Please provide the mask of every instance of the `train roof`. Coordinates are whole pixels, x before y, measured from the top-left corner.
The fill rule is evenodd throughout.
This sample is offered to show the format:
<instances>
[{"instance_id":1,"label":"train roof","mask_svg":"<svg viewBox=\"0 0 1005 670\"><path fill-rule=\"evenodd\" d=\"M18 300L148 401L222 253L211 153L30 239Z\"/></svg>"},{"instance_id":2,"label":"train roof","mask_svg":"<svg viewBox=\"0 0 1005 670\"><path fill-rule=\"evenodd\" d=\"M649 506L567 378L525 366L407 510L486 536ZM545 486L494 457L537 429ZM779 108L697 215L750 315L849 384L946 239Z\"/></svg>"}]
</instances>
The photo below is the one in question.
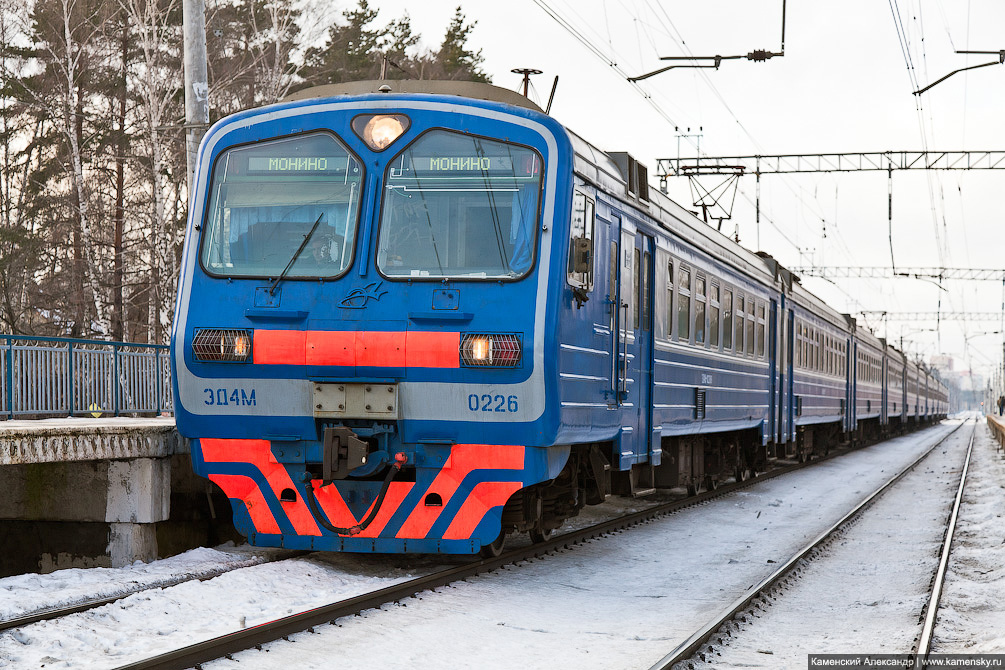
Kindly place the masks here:
<instances>
[{"instance_id":1,"label":"train roof","mask_svg":"<svg viewBox=\"0 0 1005 670\"><path fill-rule=\"evenodd\" d=\"M767 262L764 258L740 245L711 227L657 189L648 184L647 202L640 202L628 194L628 183L616 158L625 155L607 152L590 143L566 127L575 153L575 170L581 177L647 214L664 228L723 262L758 280L773 283L779 280L778 264Z\"/></svg>"},{"instance_id":2,"label":"train roof","mask_svg":"<svg viewBox=\"0 0 1005 670\"><path fill-rule=\"evenodd\" d=\"M448 95L503 103L526 108L541 113L545 113L539 106L518 92L481 82L441 80L368 80L316 86L299 90L286 96L282 102L296 101L324 97L368 95L381 93L394 94L421 94Z\"/></svg>"}]
</instances>

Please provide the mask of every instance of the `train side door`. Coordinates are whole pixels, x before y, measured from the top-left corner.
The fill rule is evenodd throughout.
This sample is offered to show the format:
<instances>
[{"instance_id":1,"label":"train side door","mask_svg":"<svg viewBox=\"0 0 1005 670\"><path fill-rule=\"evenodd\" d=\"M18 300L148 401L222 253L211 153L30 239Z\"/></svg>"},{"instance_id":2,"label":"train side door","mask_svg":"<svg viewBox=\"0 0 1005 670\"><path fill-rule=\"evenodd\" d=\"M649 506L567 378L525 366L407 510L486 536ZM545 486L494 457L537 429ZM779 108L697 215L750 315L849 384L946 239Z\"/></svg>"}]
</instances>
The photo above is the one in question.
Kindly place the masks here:
<instances>
[{"instance_id":1,"label":"train side door","mask_svg":"<svg viewBox=\"0 0 1005 670\"><path fill-rule=\"evenodd\" d=\"M796 340L794 314L792 309L784 306L780 326L782 334L781 339L781 363L778 368L779 372L779 434L778 445L785 445L794 438L794 383L793 379L794 369L794 340ZM788 450L783 447L784 452Z\"/></svg>"},{"instance_id":2,"label":"train side door","mask_svg":"<svg viewBox=\"0 0 1005 670\"><path fill-rule=\"evenodd\" d=\"M632 325L635 337L636 355L631 373L637 378L638 400L635 429L639 437L636 450L640 455L644 454L653 465L659 465L661 453L658 449L654 454L654 447L659 445L659 438L653 435L653 402L654 318L653 302L654 280L654 256L655 244L653 238L640 232L635 235L634 242L632 278L633 288L633 299L636 306Z\"/></svg>"},{"instance_id":3,"label":"train side door","mask_svg":"<svg viewBox=\"0 0 1005 670\"><path fill-rule=\"evenodd\" d=\"M610 312L610 328L612 340L611 346L610 397L609 405L612 409L620 407L625 390L624 386L623 363L623 331L624 311L621 294L622 265L621 246L621 219L616 215L612 215L612 224L610 228L610 244L608 295L607 300Z\"/></svg>"},{"instance_id":4,"label":"train side door","mask_svg":"<svg viewBox=\"0 0 1005 670\"><path fill-rule=\"evenodd\" d=\"M653 337L652 289L653 283L653 239L639 232L628 222L622 221L620 241L619 276L620 300L619 313L617 371L618 395L622 413L622 425L620 445L621 469L626 469L630 464L648 462L651 448L652 404L651 400Z\"/></svg>"},{"instance_id":5,"label":"train side door","mask_svg":"<svg viewBox=\"0 0 1005 670\"><path fill-rule=\"evenodd\" d=\"M881 408L880 423L883 427L889 424L889 369L887 352L884 350L881 362Z\"/></svg>"},{"instance_id":6,"label":"train side door","mask_svg":"<svg viewBox=\"0 0 1005 670\"><path fill-rule=\"evenodd\" d=\"M767 348L769 360L769 400L768 423L764 432L772 443L777 443L778 419L777 405L778 401L778 375L779 367L778 362L781 357L781 351L779 347L779 302L772 298L770 305L768 332L768 344ZM769 452L769 456L776 455Z\"/></svg>"},{"instance_id":7,"label":"train side door","mask_svg":"<svg viewBox=\"0 0 1005 670\"><path fill-rule=\"evenodd\" d=\"M849 374L848 395L846 399L846 403L848 422L847 430L850 432L856 430L857 426L857 391L859 370L858 369L857 342L849 341L848 351L849 363Z\"/></svg>"}]
</instances>

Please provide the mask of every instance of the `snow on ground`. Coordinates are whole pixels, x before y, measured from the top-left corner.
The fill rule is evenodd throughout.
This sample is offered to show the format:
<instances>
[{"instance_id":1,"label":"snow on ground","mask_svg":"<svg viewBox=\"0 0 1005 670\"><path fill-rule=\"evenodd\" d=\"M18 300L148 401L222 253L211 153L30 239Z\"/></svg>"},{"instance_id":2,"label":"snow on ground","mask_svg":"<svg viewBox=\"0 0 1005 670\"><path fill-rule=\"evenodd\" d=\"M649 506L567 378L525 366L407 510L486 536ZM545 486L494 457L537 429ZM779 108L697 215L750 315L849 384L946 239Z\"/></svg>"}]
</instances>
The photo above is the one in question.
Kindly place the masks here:
<instances>
[{"instance_id":1,"label":"snow on ground","mask_svg":"<svg viewBox=\"0 0 1005 670\"><path fill-rule=\"evenodd\" d=\"M1005 455L983 424L978 429L973 455L957 527L934 635L933 650L940 653L1005 653L1005 534Z\"/></svg>"},{"instance_id":2,"label":"snow on ground","mask_svg":"<svg viewBox=\"0 0 1005 670\"><path fill-rule=\"evenodd\" d=\"M273 552L267 549L239 550L232 547L221 547L216 549L198 548L173 557L146 564L138 561L132 565L122 568L72 568L45 574L27 574L0 579L0 620L8 620L43 610L71 605L88 600L110 597L134 591L144 587L160 585L184 577L210 574L216 571L262 563Z\"/></svg>"},{"instance_id":3,"label":"snow on ground","mask_svg":"<svg viewBox=\"0 0 1005 670\"><path fill-rule=\"evenodd\" d=\"M808 469L760 483L750 489L558 554L427 593L402 605L390 605L292 638L265 646L266 651L249 651L202 666L208 670L255 667L265 669L346 667L510 669L515 667L582 668L647 668L708 619L797 550L953 427L942 426L855 452Z\"/></svg>"},{"instance_id":4,"label":"snow on ground","mask_svg":"<svg viewBox=\"0 0 1005 670\"><path fill-rule=\"evenodd\" d=\"M919 622L930 595L931 579L938 565L945 524L955 496L971 430L967 425L885 493L799 573L787 587L773 591L771 605L733 628L733 637L724 644L713 644L713 652L699 668L806 668L808 654L910 653L920 629Z\"/></svg>"},{"instance_id":5,"label":"snow on ground","mask_svg":"<svg viewBox=\"0 0 1005 670\"><path fill-rule=\"evenodd\" d=\"M360 575L306 558L297 558L238 569L206 581L191 581L177 586L135 594L113 604L53 621L41 622L0 634L0 667L22 669L106 669L120 666L191 644L339 600L376 590L413 577L410 572L392 568L379 575Z\"/></svg>"}]
</instances>

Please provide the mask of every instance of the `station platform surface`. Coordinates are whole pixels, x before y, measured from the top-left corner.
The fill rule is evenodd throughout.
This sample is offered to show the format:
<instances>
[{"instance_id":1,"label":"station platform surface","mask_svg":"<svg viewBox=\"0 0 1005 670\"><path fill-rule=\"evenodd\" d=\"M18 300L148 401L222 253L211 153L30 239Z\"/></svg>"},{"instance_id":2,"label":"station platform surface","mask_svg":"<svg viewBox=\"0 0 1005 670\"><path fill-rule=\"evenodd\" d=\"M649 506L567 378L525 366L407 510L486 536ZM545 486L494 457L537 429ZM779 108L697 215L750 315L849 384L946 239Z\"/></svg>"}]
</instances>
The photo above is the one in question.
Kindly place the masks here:
<instances>
[{"instance_id":1,"label":"station platform surface","mask_svg":"<svg viewBox=\"0 0 1005 670\"><path fill-rule=\"evenodd\" d=\"M164 458L180 453L187 453L187 443L178 437L173 416L144 418L122 417L76 417L30 420L12 420L0 421L0 465L20 465L24 464L143 458Z\"/></svg>"}]
</instances>

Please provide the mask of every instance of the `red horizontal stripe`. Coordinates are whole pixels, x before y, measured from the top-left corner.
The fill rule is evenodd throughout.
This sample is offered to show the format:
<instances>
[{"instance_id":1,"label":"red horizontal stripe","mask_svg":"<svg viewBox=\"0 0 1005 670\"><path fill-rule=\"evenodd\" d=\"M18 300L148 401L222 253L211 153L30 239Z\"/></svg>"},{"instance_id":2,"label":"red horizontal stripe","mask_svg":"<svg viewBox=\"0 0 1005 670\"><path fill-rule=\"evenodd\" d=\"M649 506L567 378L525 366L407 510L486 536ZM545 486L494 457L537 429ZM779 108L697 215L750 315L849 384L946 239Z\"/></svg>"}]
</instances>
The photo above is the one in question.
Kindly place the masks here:
<instances>
[{"instance_id":1,"label":"red horizontal stripe","mask_svg":"<svg viewBox=\"0 0 1005 670\"><path fill-rule=\"evenodd\" d=\"M380 331L313 331L255 330L253 359L256 364L276 364L299 365L440 368L459 368L460 332Z\"/></svg>"},{"instance_id":2,"label":"red horizontal stripe","mask_svg":"<svg viewBox=\"0 0 1005 670\"><path fill-rule=\"evenodd\" d=\"M433 332L409 331L406 335L406 367L443 368L458 368L460 364L459 360L460 332Z\"/></svg>"},{"instance_id":3,"label":"red horizontal stripe","mask_svg":"<svg viewBox=\"0 0 1005 670\"><path fill-rule=\"evenodd\" d=\"M309 365L353 366L356 364L356 352L355 333L351 331L306 331L306 360Z\"/></svg>"},{"instance_id":4,"label":"red horizontal stripe","mask_svg":"<svg viewBox=\"0 0 1005 670\"><path fill-rule=\"evenodd\" d=\"M306 364L306 341L307 331L267 330L255 330L253 344L253 361L257 364L283 364L302 365Z\"/></svg>"}]
</instances>

